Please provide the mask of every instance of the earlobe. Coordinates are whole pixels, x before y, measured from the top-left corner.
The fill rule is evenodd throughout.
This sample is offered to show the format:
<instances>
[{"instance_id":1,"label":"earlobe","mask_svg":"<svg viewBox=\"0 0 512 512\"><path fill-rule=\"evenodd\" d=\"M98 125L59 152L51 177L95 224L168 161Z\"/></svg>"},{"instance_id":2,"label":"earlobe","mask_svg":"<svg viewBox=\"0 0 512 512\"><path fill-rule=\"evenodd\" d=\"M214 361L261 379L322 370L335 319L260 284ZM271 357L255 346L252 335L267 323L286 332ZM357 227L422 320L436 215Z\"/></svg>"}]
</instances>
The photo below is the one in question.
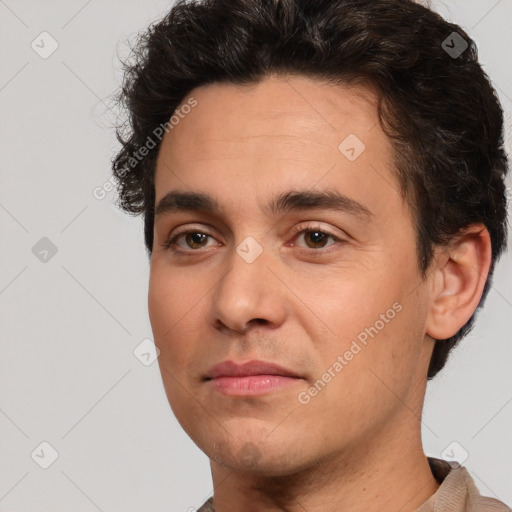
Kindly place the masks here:
<instances>
[{"instance_id":1,"label":"earlobe","mask_svg":"<svg viewBox=\"0 0 512 512\"><path fill-rule=\"evenodd\" d=\"M491 263L491 243L488 231L481 223L470 226L447 246L439 247L434 269L431 273L431 297L429 313L427 318L426 333L433 338L440 340L450 338L467 322L474 312L481 298Z\"/></svg>"}]
</instances>

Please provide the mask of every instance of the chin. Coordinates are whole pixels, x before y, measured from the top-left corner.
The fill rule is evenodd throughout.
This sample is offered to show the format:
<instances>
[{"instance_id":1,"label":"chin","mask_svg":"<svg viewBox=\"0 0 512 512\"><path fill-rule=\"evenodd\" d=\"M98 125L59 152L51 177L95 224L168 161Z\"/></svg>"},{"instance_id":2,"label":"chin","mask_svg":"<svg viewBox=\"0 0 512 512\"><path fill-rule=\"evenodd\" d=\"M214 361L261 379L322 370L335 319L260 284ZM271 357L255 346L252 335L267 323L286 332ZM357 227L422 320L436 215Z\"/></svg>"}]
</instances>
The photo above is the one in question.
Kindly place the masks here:
<instances>
[{"instance_id":1,"label":"chin","mask_svg":"<svg viewBox=\"0 0 512 512\"><path fill-rule=\"evenodd\" d=\"M244 472L255 475L273 477L290 475L302 470L314 463L310 459L306 458L300 442L290 436L286 437L275 437L271 443L269 439L265 440L265 436L253 436L243 435L238 438L234 436L226 439L226 435L221 441L216 442L210 437L205 444L196 443L203 452L214 462L221 466L237 472Z\"/></svg>"}]
</instances>

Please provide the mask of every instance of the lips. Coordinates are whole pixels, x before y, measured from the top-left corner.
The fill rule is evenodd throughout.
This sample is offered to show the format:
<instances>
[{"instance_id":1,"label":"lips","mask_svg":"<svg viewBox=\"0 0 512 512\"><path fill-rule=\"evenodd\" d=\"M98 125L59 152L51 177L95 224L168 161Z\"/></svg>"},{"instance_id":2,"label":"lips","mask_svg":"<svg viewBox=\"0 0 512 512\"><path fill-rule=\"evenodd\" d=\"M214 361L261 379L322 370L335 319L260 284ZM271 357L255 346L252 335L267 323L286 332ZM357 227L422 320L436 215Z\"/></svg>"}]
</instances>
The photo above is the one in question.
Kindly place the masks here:
<instances>
[{"instance_id":1,"label":"lips","mask_svg":"<svg viewBox=\"0 0 512 512\"><path fill-rule=\"evenodd\" d=\"M244 377L262 375L271 375L289 377L302 378L297 373L291 370L274 363L256 360L252 360L241 364L229 360L220 363L212 367L207 373L205 378L209 380L221 377Z\"/></svg>"}]
</instances>

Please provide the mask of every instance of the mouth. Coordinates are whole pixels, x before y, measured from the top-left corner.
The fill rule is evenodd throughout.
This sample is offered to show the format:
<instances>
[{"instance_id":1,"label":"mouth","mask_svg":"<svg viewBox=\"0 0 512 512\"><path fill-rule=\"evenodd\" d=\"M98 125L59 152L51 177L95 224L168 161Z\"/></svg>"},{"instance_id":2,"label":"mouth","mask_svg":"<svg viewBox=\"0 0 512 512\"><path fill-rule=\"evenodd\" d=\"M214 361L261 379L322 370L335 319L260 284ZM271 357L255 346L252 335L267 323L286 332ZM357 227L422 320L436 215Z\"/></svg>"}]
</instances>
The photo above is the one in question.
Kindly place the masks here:
<instances>
[{"instance_id":1,"label":"mouth","mask_svg":"<svg viewBox=\"0 0 512 512\"><path fill-rule=\"evenodd\" d=\"M215 390L229 396L252 396L264 394L279 390L304 380L298 373L271 362L252 360L241 364L230 361L225 361L212 367L206 375L204 380Z\"/></svg>"}]
</instances>

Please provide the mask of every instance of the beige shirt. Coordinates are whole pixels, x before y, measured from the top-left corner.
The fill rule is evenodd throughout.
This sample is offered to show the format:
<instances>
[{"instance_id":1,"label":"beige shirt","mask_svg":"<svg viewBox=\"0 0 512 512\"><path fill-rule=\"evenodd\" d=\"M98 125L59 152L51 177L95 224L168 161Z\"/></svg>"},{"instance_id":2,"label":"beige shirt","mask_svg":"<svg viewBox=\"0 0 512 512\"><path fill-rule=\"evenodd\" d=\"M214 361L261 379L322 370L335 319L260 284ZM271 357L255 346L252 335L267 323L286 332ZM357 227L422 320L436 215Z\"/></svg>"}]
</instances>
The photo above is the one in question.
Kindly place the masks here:
<instances>
[{"instance_id":1,"label":"beige shirt","mask_svg":"<svg viewBox=\"0 0 512 512\"><path fill-rule=\"evenodd\" d=\"M437 481L441 484L437 491L414 512L512 512L510 508L502 502L492 498L481 496L472 478L466 468L455 462L448 462L438 458L427 457L432 472ZM196 512L215 512L212 496Z\"/></svg>"}]
</instances>

